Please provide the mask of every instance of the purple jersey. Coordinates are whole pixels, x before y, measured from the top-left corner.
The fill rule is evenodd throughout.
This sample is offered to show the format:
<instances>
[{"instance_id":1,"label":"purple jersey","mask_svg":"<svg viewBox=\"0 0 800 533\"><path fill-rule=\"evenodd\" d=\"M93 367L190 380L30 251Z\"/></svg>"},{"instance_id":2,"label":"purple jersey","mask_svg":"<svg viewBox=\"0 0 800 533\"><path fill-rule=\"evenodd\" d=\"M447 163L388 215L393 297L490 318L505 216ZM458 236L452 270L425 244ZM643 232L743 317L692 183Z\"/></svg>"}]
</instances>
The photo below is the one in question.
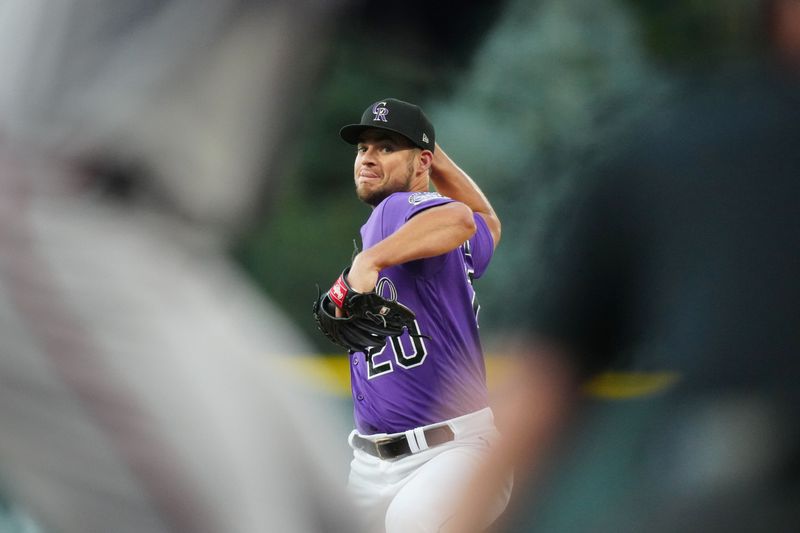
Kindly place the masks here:
<instances>
[{"instance_id":1,"label":"purple jersey","mask_svg":"<svg viewBox=\"0 0 800 533\"><path fill-rule=\"evenodd\" d=\"M394 433L456 417L484 408L488 405L484 360L477 327L477 303L471 280L480 277L487 267L493 253L493 241L486 222L476 214L477 232L469 241L448 253L387 268L380 272L376 290L385 297L394 297L416 313L416 331L388 339L384 347L373 351L369 358L364 352L351 353L351 378L356 426L361 434ZM423 210L454 201L436 193L424 192L392 194L377 206L361 230L364 249L368 249L393 233L412 217Z\"/></svg>"}]
</instances>

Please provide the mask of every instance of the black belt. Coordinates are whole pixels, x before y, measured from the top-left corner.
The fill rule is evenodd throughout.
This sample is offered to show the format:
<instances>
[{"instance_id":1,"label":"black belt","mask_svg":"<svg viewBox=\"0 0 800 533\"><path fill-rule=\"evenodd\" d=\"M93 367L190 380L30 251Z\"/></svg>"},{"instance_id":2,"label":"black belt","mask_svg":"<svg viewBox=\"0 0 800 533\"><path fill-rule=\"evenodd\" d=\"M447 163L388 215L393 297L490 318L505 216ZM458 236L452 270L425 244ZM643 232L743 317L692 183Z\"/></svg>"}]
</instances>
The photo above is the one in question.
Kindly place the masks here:
<instances>
[{"instance_id":1,"label":"black belt","mask_svg":"<svg viewBox=\"0 0 800 533\"><path fill-rule=\"evenodd\" d=\"M412 454L411 447L405 435L382 438L375 441L366 439L356 434L352 438L353 445L357 448L381 459L394 459ZM451 428L446 425L426 429L423 431L428 448L454 440L454 434Z\"/></svg>"}]
</instances>

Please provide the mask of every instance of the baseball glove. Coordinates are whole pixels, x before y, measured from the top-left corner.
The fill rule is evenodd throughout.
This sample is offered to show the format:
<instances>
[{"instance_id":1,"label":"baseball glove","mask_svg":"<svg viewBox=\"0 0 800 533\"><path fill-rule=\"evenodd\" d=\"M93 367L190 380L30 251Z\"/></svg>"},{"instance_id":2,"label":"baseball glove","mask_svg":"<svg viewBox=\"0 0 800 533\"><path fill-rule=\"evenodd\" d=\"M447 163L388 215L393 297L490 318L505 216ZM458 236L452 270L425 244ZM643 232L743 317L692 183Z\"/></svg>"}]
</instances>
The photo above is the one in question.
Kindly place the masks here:
<instances>
[{"instance_id":1,"label":"baseball glove","mask_svg":"<svg viewBox=\"0 0 800 533\"><path fill-rule=\"evenodd\" d=\"M328 292L317 297L313 306L313 314L318 327L331 341L351 351L360 351L365 352L369 349L383 346L387 337L399 335L414 322L415 314L410 309L396 301L387 299L374 292L360 293L352 289L345 278L349 270L348 266ZM344 316L336 317L336 307L342 310Z\"/></svg>"}]
</instances>

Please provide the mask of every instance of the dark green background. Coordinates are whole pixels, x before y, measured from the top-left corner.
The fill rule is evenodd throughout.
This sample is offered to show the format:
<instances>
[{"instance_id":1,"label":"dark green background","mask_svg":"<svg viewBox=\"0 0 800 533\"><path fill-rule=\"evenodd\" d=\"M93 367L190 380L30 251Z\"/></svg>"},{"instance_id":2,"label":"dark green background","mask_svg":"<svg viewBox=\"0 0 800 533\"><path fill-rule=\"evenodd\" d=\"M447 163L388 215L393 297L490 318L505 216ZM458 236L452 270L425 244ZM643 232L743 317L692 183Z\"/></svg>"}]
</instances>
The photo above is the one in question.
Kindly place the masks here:
<instances>
[{"instance_id":1,"label":"dark green background","mask_svg":"<svg viewBox=\"0 0 800 533\"><path fill-rule=\"evenodd\" d=\"M441 146L483 187L503 221L504 236L490 270L477 285L482 305L482 332L487 349L522 322L528 286L536 271L536 238L553 202L596 159L613 146L615 137L683 79L685 72L713 69L715 65L744 58L763 45L759 4L750 0L660 1L515 0L503 2L404 2L401 8L360 1L349 5L336 19L330 43L303 108L297 110L293 136L285 141L283 158L265 214L240 241L233 252L238 261L271 298L290 315L323 354L339 351L314 329L310 311L318 283L325 291L349 262L359 230L370 210L355 198L352 181L353 149L338 139L338 127L357 120L365 107L379 98L391 96L420 103L433 120Z\"/></svg>"}]
</instances>

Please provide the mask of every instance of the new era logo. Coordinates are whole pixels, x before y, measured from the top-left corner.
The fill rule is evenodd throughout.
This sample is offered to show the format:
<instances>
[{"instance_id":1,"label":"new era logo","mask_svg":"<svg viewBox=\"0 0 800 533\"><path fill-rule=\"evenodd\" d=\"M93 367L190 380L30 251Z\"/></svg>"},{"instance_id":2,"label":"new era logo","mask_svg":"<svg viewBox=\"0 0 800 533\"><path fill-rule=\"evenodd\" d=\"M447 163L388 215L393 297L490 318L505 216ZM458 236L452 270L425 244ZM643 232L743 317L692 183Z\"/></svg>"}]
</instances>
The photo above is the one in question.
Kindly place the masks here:
<instances>
[{"instance_id":1,"label":"new era logo","mask_svg":"<svg viewBox=\"0 0 800 533\"><path fill-rule=\"evenodd\" d=\"M422 142L427 143L429 143L429 139L425 133L423 133L422 138Z\"/></svg>"}]
</instances>

